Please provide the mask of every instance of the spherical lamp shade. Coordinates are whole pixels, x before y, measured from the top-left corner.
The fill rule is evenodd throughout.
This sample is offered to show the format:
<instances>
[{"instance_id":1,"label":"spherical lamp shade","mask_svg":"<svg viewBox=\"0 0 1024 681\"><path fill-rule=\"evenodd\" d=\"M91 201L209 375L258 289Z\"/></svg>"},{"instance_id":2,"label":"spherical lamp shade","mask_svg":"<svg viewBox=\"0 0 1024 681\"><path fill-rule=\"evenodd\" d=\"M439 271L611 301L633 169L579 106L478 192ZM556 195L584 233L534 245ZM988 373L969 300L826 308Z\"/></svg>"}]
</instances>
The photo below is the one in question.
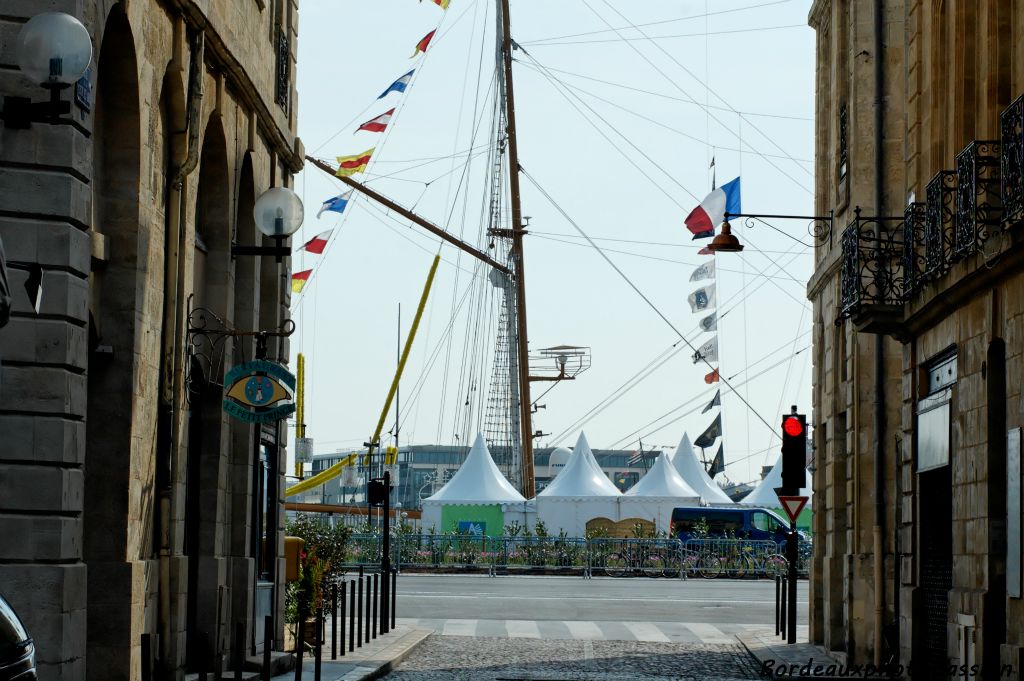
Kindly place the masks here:
<instances>
[{"instance_id":1,"label":"spherical lamp shade","mask_svg":"<svg viewBox=\"0 0 1024 681\"><path fill-rule=\"evenodd\" d=\"M257 227L265 236L282 238L290 236L296 232L303 223L304 213L302 202L294 192L284 187L275 187L264 192L257 200L254 207L254 214Z\"/></svg>"},{"instance_id":2,"label":"spherical lamp shade","mask_svg":"<svg viewBox=\"0 0 1024 681\"><path fill-rule=\"evenodd\" d=\"M44 12L33 17L21 28L17 39L16 52L19 66L26 76L34 82L44 86L63 87L74 83L80 79L91 63L92 55L92 41L87 29L75 18L62 12Z\"/></svg>"}]
</instances>

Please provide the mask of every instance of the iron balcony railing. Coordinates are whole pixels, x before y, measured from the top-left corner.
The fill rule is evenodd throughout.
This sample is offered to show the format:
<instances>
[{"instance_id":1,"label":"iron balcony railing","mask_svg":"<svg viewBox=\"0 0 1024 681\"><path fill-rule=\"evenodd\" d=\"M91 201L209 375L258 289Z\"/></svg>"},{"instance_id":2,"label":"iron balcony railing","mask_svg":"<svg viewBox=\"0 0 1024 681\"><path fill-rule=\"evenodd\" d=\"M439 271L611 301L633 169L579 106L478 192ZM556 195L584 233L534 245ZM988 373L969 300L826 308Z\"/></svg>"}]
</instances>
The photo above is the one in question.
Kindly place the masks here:
<instances>
[{"instance_id":1,"label":"iron balcony railing","mask_svg":"<svg viewBox=\"0 0 1024 681\"><path fill-rule=\"evenodd\" d=\"M927 184L926 193L924 237L924 278L929 281L937 278L948 270L952 257L956 218L955 202L957 174L952 171L941 171Z\"/></svg>"},{"instance_id":2,"label":"iron balcony railing","mask_svg":"<svg viewBox=\"0 0 1024 681\"><path fill-rule=\"evenodd\" d=\"M903 229L903 261L902 265L904 282L904 297L908 296L919 289L925 281L926 253L926 204L921 202L912 202L907 207L904 214Z\"/></svg>"},{"instance_id":3,"label":"iron balcony railing","mask_svg":"<svg viewBox=\"0 0 1024 681\"><path fill-rule=\"evenodd\" d=\"M1000 172L1002 200L1006 221L1011 224L1016 224L1024 220L1024 94L1015 100L1000 116L1001 141Z\"/></svg>"},{"instance_id":4,"label":"iron balcony railing","mask_svg":"<svg viewBox=\"0 0 1024 681\"><path fill-rule=\"evenodd\" d=\"M957 155L956 221L953 254L955 259L962 259L976 252L987 239L1001 228L1003 212L1000 194L1000 143L996 141L974 141Z\"/></svg>"},{"instance_id":5,"label":"iron balcony railing","mask_svg":"<svg viewBox=\"0 0 1024 681\"><path fill-rule=\"evenodd\" d=\"M279 29L277 37L275 102L287 111L289 102L290 90L290 41L286 29Z\"/></svg>"},{"instance_id":6,"label":"iron balcony railing","mask_svg":"<svg viewBox=\"0 0 1024 681\"><path fill-rule=\"evenodd\" d=\"M897 306L906 299L904 268L904 217L888 217L862 216L859 206L855 211L855 219L844 231L842 238L841 297L840 320L854 315L866 305Z\"/></svg>"}]
</instances>

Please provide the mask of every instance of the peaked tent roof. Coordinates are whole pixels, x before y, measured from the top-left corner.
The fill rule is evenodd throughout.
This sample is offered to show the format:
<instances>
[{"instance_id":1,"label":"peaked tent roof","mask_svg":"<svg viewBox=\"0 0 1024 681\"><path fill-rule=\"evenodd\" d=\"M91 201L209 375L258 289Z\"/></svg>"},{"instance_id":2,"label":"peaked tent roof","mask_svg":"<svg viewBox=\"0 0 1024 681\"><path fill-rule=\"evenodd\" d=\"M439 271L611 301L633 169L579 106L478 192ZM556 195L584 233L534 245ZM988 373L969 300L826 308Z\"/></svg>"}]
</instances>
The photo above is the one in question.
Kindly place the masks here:
<instances>
[{"instance_id":1,"label":"peaked tent roof","mask_svg":"<svg viewBox=\"0 0 1024 681\"><path fill-rule=\"evenodd\" d=\"M672 465L669 454L663 451L648 472L631 488L625 492L625 496L640 497L663 497L696 498L700 496L683 478Z\"/></svg>"},{"instance_id":2,"label":"peaked tent roof","mask_svg":"<svg viewBox=\"0 0 1024 681\"><path fill-rule=\"evenodd\" d=\"M733 503L729 497L712 479L706 472L703 466L697 459L688 436L685 432L671 460L672 465L688 485L698 493L702 500L708 503Z\"/></svg>"},{"instance_id":3,"label":"peaked tent roof","mask_svg":"<svg viewBox=\"0 0 1024 681\"><path fill-rule=\"evenodd\" d=\"M522 502L526 500L502 474L494 462L487 448L482 434L478 433L476 439L465 460L453 477L437 492L424 501L459 503L497 503Z\"/></svg>"},{"instance_id":4,"label":"peaked tent roof","mask_svg":"<svg viewBox=\"0 0 1024 681\"><path fill-rule=\"evenodd\" d=\"M562 470L556 476L537 496L542 497L616 497L622 494L602 471L595 459L584 434L581 432L572 454Z\"/></svg>"},{"instance_id":5,"label":"peaked tent roof","mask_svg":"<svg viewBox=\"0 0 1024 681\"><path fill-rule=\"evenodd\" d=\"M765 478L746 496L736 503L746 505L761 506L771 508L780 508L781 506L774 488L780 487L782 483L782 462L781 454L774 466ZM800 489L800 495L809 497L807 507L811 507L813 502L813 491L808 487ZM805 469L805 482L808 477Z\"/></svg>"}]
</instances>

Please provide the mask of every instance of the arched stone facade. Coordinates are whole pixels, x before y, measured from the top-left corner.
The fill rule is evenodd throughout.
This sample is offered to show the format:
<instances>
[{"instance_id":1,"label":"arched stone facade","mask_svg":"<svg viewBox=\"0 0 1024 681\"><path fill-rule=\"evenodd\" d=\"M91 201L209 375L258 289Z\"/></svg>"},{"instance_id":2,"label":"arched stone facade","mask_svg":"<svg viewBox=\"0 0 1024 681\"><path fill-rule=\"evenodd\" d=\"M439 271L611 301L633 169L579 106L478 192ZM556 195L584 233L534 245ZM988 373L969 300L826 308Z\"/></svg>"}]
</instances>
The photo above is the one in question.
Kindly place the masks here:
<instances>
[{"instance_id":1,"label":"arched stone facade","mask_svg":"<svg viewBox=\"0 0 1024 681\"><path fill-rule=\"evenodd\" d=\"M262 641L262 614L257 606L257 549L252 539L253 429L231 421L220 408L219 389L226 368L253 355L252 343L225 341L205 366L206 384L198 400L190 400L189 296L193 296L233 328L277 328L288 313L282 304L288 265L265 258L232 258L231 243L258 244L251 210L256 197L270 186L290 183L303 158L294 125L294 87L283 106L274 97L277 52L251 36L274 37L283 29L295 45L297 0L282 2L280 15L249 0L194 2L88 0L48 3L46 8L76 13L94 38L94 58L88 78L93 100L73 101L69 122L59 125L34 124L29 130L0 129L0 235L11 260L38 262L44 269L43 307L37 316L25 299L15 299L12 323L0 333L0 431L8 442L0 455L6 473L0 491L0 520L18 540L0 546L0 583L37 642L40 679L138 679L148 663L156 678L177 679L221 653L230 658L234 622L247 623L247 652ZM0 74L6 93L41 99L46 93L17 74ZM0 19L13 32L37 10L24 2ZM279 582L274 592L275 640L282 641L283 591ZM149 657L143 659L143 636L149 636Z\"/></svg>"}]
</instances>

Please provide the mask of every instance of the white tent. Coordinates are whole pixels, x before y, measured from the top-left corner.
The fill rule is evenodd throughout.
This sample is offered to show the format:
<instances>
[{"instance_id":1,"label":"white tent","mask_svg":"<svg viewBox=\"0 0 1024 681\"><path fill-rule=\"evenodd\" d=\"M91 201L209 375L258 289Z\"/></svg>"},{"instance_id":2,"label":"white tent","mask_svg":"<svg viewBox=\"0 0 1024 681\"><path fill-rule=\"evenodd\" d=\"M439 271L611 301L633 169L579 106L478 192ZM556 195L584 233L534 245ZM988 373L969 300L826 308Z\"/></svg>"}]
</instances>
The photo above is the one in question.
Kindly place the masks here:
<instances>
[{"instance_id":1,"label":"white tent","mask_svg":"<svg viewBox=\"0 0 1024 681\"><path fill-rule=\"evenodd\" d=\"M538 520L543 521L549 533L555 535L564 530L569 536L580 537L585 536L587 521L601 516L618 521L618 500L622 494L607 477L596 462L585 436L582 432L566 465L536 498Z\"/></svg>"},{"instance_id":2,"label":"white tent","mask_svg":"<svg viewBox=\"0 0 1024 681\"><path fill-rule=\"evenodd\" d=\"M670 532L672 510L678 506L696 505L701 497L682 477L671 463L669 454L663 452L657 459L649 471L631 488L623 496L620 507L620 519L633 518L641 518L654 521L657 531Z\"/></svg>"},{"instance_id":3,"label":"white tent","mask_svg":"<svg viewBox=\"0 0 1024 681\"><path fill-rule=\"evenodd\" d=\"M448 531L453 523L459 523L458 513L445 512L445 507L463 506L472 511L473 517L465 520L472 520L480 516L480 506L494 506L495 515L508 504L518 504L521 509L526 501L516 488L504 477L492 459L482 435L478 433L477 437L464 462L450 480L436 493L423 501L422 527L427 528L433 527L439 531ZM501 528L494 528L493 534L500 534Z\"/></svg>"},{"instance_id":4,"label":"white tent","mask_svg":"<svg viewBox=\"0 0 1024 681\"><path fill-rule=\"evenodd\" d=\"M704 503L713 504L731 504L732 500L728 496L712 479L706 472L703 465L698 461L688 436L685 432L671 460L673 466L691 488L698 493Z\"/></svg>"},{"instance_id":5,"label":"white tent","mask_svg":"<svg viewBox=\"0 0 1024 681\"><path fill-rule=\"evenodd\" d=\"M774 509L782 507L774 489L782 485L782 460L781 455L766 477L746 496L737 503L744 505L759 506ZM813 493L811 487L805 487L800 490L800 496L808 496L807 508L811 508L813 501ZM805 485L810 480L805 470Z\"/></svg>"}]
</instances>

